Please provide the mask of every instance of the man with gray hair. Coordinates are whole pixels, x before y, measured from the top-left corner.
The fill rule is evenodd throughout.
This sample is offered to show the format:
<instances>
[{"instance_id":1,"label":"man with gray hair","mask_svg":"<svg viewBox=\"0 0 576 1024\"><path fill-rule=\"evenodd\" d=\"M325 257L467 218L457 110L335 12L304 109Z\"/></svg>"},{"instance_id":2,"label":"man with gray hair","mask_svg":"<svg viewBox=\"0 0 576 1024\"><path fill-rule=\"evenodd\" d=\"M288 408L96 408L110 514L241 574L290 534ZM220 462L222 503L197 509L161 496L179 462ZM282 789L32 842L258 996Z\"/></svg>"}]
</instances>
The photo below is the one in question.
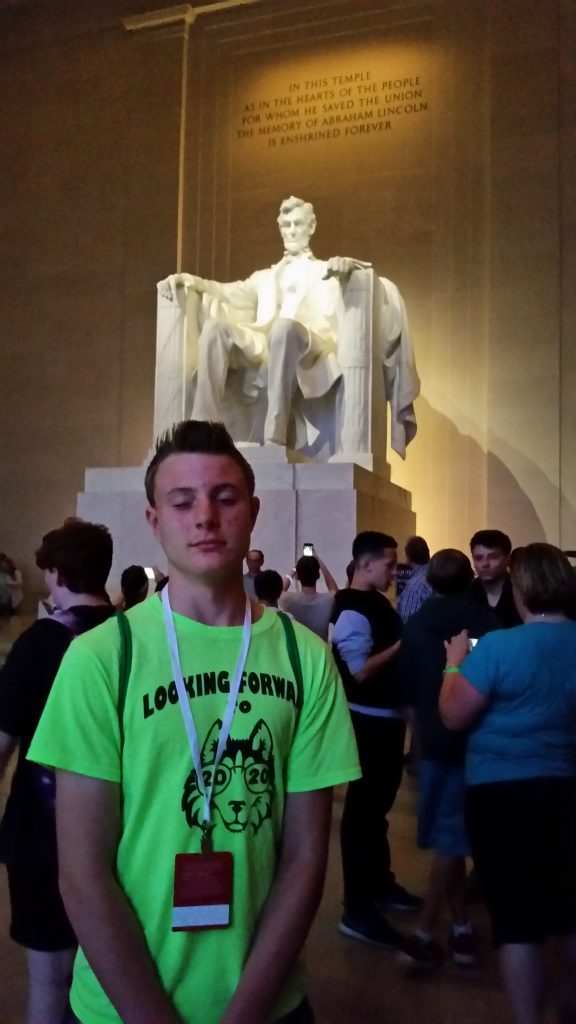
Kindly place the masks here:
<instances>
[{"instance_id":1,"label":"man with gray hair","mask_svg":"<svg viewBox=\"0 0 576 1024\"><path fill-rule=\"evenodd\" d=\"M346 278L355 268L367 268L369 264L351 258L337 257L324 261L315 259L309 244L316 227L316 218L312 204L292 196L281 203L278 223L284 246L283 258L271 267L256 271L244 280L222 283L186 273L172 275L158 285L161 293L175 300L178 286L194 290L202 296L201 325L197 348L196 389L191 415L194 420L222 420L225 401L225 388L229 369L252 370L243 385L244 399L254 401L261 386L256 380L258 370L267 365L268 406L264 427L264 441L285 446L295 398L298 391L306 398L321 398L342 374L336 358L336 310L340 295L339 279Z\"/></svg>"}]
</instances>

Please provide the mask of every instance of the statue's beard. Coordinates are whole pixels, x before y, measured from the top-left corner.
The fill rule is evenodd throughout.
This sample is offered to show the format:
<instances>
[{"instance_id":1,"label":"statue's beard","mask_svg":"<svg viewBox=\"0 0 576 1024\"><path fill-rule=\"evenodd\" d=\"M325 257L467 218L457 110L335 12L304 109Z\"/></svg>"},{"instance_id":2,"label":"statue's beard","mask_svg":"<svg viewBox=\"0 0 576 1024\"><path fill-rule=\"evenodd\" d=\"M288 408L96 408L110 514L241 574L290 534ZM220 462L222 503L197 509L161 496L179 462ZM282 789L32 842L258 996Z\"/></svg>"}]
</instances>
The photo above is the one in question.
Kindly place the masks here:
<instances>
[{"instance_id":1,"label":"statue's beard","mask_svg":"<svg viewBox=\"0 0 576 1024\"><path fill-rule=\"evenodd\" d=\"M293 258L301 256L312 256L312 251L309 245L308 245L296 251L292 251L286 248L284 250L284 257L291 257Z\"/></svg>"}]
</instances>

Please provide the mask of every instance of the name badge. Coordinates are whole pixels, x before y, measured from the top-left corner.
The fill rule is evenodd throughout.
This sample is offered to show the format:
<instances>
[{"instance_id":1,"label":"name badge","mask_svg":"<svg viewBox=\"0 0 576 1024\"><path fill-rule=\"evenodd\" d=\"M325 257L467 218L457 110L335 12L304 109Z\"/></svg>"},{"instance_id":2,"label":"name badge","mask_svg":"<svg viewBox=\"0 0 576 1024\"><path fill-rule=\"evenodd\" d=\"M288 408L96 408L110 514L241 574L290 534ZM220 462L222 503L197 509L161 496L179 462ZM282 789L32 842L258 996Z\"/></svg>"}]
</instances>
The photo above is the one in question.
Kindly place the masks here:
<instances>
[{"instance_id":1,"label":"name badge","mask_svg":"<svg viewBox=\"0 0 576 1024\"><path fill-rule=\"evenodd\" d=\"M204 929L225 928L229 926L231 917L233 874L233 855L229 852L196 854L177 854L175 858L174 889L174 897L172 915L172 931L186 931Z\"/></svg>"}]
</instances>

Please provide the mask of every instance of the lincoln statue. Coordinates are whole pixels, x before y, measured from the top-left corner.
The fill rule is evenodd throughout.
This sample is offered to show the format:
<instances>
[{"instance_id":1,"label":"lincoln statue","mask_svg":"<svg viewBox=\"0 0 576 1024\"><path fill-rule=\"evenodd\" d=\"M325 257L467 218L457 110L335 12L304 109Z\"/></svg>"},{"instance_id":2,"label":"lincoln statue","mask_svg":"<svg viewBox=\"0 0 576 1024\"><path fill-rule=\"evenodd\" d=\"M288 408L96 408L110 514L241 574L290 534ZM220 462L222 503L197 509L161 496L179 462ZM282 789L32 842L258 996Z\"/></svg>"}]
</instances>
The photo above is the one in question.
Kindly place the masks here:
<instances>
[{"instance_id":1,"label":"lincoln statue","mask_svg":"<svg viewBox=\"0 0 576 1024\"><path fill-rule=\"evenodd\" d=\"M285 249L279 263L251 274L247 279L224 284L187 273L173 274L158 284L160 296L176 301L178 288L197 295L198 334L196 351L191 371L195 381L190 415L195 419L223 420L230 399L229 372L236 371L235 401L254 404L264 391L268 397L261 441L278 445L294 443L293 438L305 436L306 400L327 397L343 374L340 355L340 324L343 318L343 292L354 273L368 270L371 264L347 257L317 260L309 245L317 225L312 204L292 196L282 202L277 221ZM388 400L392 410L391 446L404 455L406 445L416 431L413 403L419 388L402 297L392 282L375 278L385 290L379 300L386 309L381 321L383 334L379 348Z\"/></svg>"}]
</instances>

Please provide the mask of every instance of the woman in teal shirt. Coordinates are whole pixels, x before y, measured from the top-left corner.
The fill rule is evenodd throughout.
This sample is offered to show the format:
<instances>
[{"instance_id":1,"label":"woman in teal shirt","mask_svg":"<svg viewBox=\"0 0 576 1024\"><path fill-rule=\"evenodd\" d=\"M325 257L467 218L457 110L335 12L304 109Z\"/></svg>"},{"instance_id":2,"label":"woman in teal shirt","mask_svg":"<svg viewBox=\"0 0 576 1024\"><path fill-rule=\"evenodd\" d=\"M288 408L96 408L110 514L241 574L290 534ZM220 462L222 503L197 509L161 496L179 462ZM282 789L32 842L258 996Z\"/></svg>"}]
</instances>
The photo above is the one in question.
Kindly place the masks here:
<instances>
[{"instance_id":1,"label":"woman in teal shirt","mask_svg":"<svg viewBox=\"0 0 576 1024\"><path fill-rule=\"evenodd\" d=\"M515 599L523 625L486 635L469 654L468 638L463 633L446 644L447 661L440 701L440 713L448 729L471 729L466 756L467 821L474 861L490 915L505 985L518 1024L541 1024L544 1020L545 974L544 941L550 936L559 936L567 968L558 1019L562 1024L576 1021L576 729L576 575L564 554L552 545L537 543L514 551L511 560L511 575Z\"/></svg>"}]
</instances>

